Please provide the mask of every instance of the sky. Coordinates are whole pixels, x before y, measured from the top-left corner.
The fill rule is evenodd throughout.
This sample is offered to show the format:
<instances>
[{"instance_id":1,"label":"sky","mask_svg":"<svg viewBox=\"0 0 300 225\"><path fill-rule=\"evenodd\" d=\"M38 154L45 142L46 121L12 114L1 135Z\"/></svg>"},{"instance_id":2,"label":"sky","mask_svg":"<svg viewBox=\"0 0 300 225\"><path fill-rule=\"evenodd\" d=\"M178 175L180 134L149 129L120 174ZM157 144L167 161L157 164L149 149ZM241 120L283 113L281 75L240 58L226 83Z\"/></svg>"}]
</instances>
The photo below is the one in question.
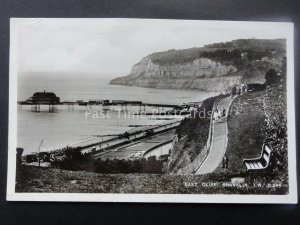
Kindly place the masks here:
<instances>
[{"instance_id":1,"label":"sky","mask_svg":"<svg viewBox=\"0 0 300 225\"><path fill-rule=\"evenodd\" d=\"M12 42L12 44L16 44L18 76L25 77L32 73L38 76L43 76L43 74L50 74L54 76L63 76L67 77L85 74L87 76L106 76L115 77L129 74L133 65L137 63L144 57L154 52L165 51L171 49L182 49L196 47L201 47L206 44L229 41L242 38L272 39L279 38L285 38L284 23L221 22L211 21L181 20L160 20L138 19L13 19L10 26L17 32L12 32L17 43Z\"/></svg>"}]
</instances>

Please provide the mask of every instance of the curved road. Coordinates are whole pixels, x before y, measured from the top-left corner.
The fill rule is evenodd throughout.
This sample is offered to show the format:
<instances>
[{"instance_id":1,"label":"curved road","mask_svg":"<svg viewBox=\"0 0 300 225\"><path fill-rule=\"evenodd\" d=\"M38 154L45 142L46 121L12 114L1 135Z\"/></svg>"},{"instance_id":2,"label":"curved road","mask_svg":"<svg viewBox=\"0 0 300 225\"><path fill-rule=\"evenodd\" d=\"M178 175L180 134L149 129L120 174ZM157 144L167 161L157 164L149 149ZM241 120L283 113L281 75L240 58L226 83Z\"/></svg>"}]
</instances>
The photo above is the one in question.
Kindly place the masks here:
<instances>
[{"instance_id":1,"label":"curved road","mask_svg":"<svg viewBox=\"0 0 300 225\"><path fill-rule=\"evenodd\" d=\"M196 174L205 174L213 172L219 165L222 161L224 155L226 151L227 143L227 120L223 120L223 121L216 123L213 124L213 130L212 141L210 151L207 157L203 163L195 173ZM220 109L225 108L226 112L226 118L227 116L228 110L231 103L233 99L232 99L231 96L224 98L220 103L217 108Z\"/></svg>"}]
</instances>

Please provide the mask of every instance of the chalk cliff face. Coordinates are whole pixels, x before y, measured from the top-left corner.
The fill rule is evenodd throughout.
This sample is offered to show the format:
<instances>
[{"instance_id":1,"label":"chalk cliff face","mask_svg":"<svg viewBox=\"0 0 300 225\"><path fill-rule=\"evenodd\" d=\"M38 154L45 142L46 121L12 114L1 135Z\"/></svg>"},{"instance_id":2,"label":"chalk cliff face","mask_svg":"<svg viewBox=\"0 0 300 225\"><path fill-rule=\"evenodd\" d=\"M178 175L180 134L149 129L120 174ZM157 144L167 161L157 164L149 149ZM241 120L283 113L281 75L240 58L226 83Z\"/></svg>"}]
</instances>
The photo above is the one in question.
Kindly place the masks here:
<instances>
[{"instance_id":1,"label":"chalk cliff face","mask_svg":"<svg viewBox=\"0 0 300 225\"><path fill-rule=\"evenodd\" d=\"M141 62L133 66L131 73L134 76L141 76L144 78L168 77L175 78L181 78L185 77L190 78L216 77L220 76L237 71L237 68L231 65L227 66L220 63L221 62L216 62L207 58L197 58L190 62L184 63L170 63L162 65L157 64L153 63L149 57L146 57L141 60Z\"/></svg>"},{"instance_id":2,"label":"chalk cliff face","mask_svg":"<svg viewBox=\"0 0 300 225\"><path fill-rule=\"evenodd\" d=\"M226 89L230 86L241 83L241 76L231 76L225 77L224 75L235 73L237 71L236 67L231 65L227 66L219 62L214 61L207 58L198 58L190 62L177 64L173 63L161 65L152 62L152 61L149 57L145 57L137 64L133 66L130 75L112 80L111 84L158 88L187 89L194 89L214 91L218 91Z\"/></svg>"},{"instance_id":3,"label":"chalk cliff face","mask_svg":"<svg viewBox=\"0 0 300 225\"><path fill-rule=\"evenodd\" d=\"M179 78L175 78L161 77L163 78L156 77L148 78L144 77L127 81L124 82L124 85L155 88L160 88L183 89L196 89L206 91L217 91L226 90L230 86L236 85L241 83L241 76L233 76L229 77L223 77L201 78L185 78L187 77Z\"/></svg>"},{"instance_id":4,"label":"chalk cliff face","mask_svg":"<svg viewBox=\"0 0 300 225\"><path fill-rule=\"evenodd\" d=\"M202 48L197 48L181 50L171 50L164 52L154 53L144 58L138 63L133 66L130 74L126 76L117 78L111 81L109 84L158 88L187 89L196 89L206 91L218 91L222 92L230 89L237 84L246 83L264 83L264 77L266 72L272 65L268 60L271 56L273 60L280 62L277 66L279 68L283 53L282 40L268 41L269 40L257 41L241 40L227 43L213 45ZM239 45L249 46L243 50ZM251 47L256 44L258 48ZM259 46L268 46L263 48Z\"/></svg>"}]
</instances>

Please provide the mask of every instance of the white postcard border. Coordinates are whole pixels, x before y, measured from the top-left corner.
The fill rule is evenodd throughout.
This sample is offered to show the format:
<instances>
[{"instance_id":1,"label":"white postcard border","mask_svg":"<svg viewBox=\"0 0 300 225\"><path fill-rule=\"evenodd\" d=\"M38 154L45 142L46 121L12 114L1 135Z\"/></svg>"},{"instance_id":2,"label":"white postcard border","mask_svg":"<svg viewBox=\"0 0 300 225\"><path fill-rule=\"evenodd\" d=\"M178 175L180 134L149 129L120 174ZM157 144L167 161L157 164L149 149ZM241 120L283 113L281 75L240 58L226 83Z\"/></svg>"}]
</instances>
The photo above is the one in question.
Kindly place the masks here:
<instances>
[{"instance_id":1,"label":"white postcard border","mask_svg":"<svg viewBox=\"0 0 300 225\"><path fill-rule=\"evenodd\" d=\"M10 21L10 55L9 78L9 124L8 147L8 160L7 183L7 201L55 201L78 202L144 202L201 203L259 203L296 204L298 199L297 196L296 156L295 127L295 106L294 83L294 24L283 22L253 22L231 21L198 21L211 25L227 26L233 23L238 26L257 25L263 25L274 26L278 29L282 29L282 33L286 35L287 43L287 95L288 141L288 159L289 181L289 193L286 195L250 195L222 194L132 194L82 193L15 193L16 160L17 126L17 85L18 63L18 37L17 33L19 28L23 24L34 23L41 19L36 18L34 19L27 18L12 18ZM134 19L120 19L123 20L136 20ZM60 20L58 17L52 20ZM119 20L117 19L106 19L109 20ZM151 19L154 22L159 20Z\"/></svg>"}]
</instances>

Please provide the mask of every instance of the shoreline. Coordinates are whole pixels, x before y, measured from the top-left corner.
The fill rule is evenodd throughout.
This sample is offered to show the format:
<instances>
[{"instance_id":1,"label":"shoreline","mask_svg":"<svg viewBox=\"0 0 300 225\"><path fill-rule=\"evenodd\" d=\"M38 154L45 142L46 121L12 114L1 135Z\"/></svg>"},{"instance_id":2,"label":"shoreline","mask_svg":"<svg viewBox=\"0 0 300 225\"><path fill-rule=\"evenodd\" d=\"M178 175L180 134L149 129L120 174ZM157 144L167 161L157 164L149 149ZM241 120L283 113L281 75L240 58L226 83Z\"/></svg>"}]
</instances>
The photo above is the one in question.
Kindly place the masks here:
<instances>
[{"instance_id":1,"label":"shoreline","mask_svg":"<svg viewBox=\"0 0 300 225\"><path fill-rule=\"evenodd\" d=\"M136 121L135 119L131 121L134 122L134 123L129 126L128 124L123 125L119 124L120 125L116 126L122 128L119 130L124 130L123 132L125 132L125 130L130 130L133 127L142 127L146 125L147 126L146 124L141 125L141 123L139 122L135 123ZM156 123L148 123L151 124L157 124L158 122L160 123L161 121L170 120L174 119L175 118L168 119L170 118L157 118L149 117L151 118L147 118L147 123L150 121L156 121ZM69 142L69 143L65 145L66 144L59 145L62 147L57 147L59 148L63 148L64 146L68 146L73 145L79 142L82 142L79 140L77 141ZM52 148L47 147L47 150L48 152L53 150L58 148ZM24 150L28 153L25 154L29 154L32 152L36 152L33 150L34 151L30 150L28 151ZM214 92L205 92L204 95L205 95L208 93L213 94L217 94ZM93 140L95 138L91 137L90 136L89 140ZM161 89L152 88L151 89L155 90L159 90ZM20 109L23 110L27 111L30 109L26 110L25 105L24 109ZM114 127L117 125L113 125L109 127ZM81 108L83 109L78 109L79 111L85 109ZM189 99L191 100L194 98L192 97ZM174 91L174 89L170 89L170 90ZM173 116L175 115L171 115L169 116ZM205 98L206 99L210 97ZM108 134L110 133L108 132L107 132ZM121 122L123 123L122 120ZM59 107L61 107L60 105ZM87 135L88 137L88 134Z\"/></svg>"},{"instance_id":2,"label":"shoreline","mask_svg":"<svg viewBox=\"0 0 300 225\"><path fill-rule=\"evenodd\" d=\"M174 90L191 91L197 91L209 93L216 93L216 95L218 95L222 93L222 91L212 91L200 89L194 88L180 88L182 87L176 88L171 88L155 87L140 86L134 85L117 84L111 84L109 81L108 85L113 86L129 87L144 88L149 89L166 90ZM206 100L205 98L203 101Z\"/></svg>"}]
</instances>

